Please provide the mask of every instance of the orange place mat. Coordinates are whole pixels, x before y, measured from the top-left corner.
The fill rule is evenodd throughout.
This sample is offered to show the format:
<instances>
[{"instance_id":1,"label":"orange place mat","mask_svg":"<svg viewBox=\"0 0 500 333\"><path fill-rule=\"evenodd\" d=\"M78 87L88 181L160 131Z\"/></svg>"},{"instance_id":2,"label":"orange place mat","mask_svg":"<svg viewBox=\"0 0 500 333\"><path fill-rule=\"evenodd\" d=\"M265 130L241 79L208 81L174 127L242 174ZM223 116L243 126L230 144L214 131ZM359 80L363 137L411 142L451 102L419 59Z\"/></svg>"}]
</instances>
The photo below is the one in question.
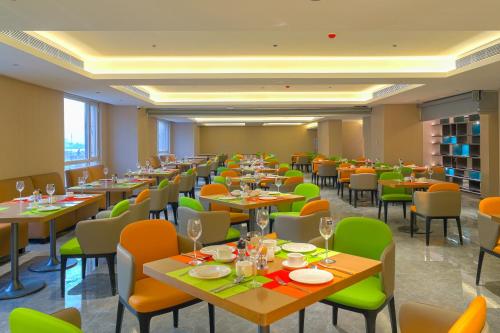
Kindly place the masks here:
<instances>
[{"instance_id":1,"label":"orange place mat","mask_svg":"<svg viewBox=\"0 0 500 333\"><path fill-rule=\"evenodd\" d=\"M173 259L183 263L185 263L187 264L195 258L188 257L188 256L177 255L175 256L170 257L170 259ZM209 262L209 261L213 261L213 258L210 256L205 255L198 251L196 251L196 253L197 257L202 258L206 261ZM191 254L193 254L193 252L188 253Z\"/></svg>"},{"instance_id":2,"label":"orange place mat","mask_svg":"<svg viewBox=\"0 0 500 333\"><path fill-rule=\"evenodd\" d=\"M261 197L250 197L246 199L248 200L246 201L251 202L275 202L282 201L287 198L284 198L276 197L277 199L268 200L260 198Z\"/></svg>"},{"instance_id":3,"label":"orange place mat","mask_svg":"<svg viewBox=\"0 0 500 333\"><path fill-rule=\"evenodd\" d=\"M304 284L292 281L289 277L290 271L282 270L277 271L273 272L264 276L274 281L271 281L263 285L264 288L270 289L287 295L293 297L297 298L301 298L320 290L326 287L331 285L335 281L336 277L334 277L334 280L328 283L319 285L312 285ZM274 280L278 276L284 281L305 290L308 290L310 293L300 290L292 286L283 286Z\"/></svg>"}]
</instances>

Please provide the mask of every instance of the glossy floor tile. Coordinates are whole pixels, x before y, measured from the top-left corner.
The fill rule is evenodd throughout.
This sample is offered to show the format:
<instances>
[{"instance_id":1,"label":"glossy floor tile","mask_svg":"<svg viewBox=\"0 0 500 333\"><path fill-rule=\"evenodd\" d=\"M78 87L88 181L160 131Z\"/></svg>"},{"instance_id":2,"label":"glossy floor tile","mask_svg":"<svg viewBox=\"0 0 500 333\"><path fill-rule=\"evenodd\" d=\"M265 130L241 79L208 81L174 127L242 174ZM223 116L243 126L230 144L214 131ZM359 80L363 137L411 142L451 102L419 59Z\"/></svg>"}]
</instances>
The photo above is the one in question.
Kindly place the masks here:
<instances>
[{"instance_id":1,"label":"glossy floor tile","mask_svg":"<svg viewBox=\"0 0 500 333\"><path fill-rule=\"evenodd\" d=\"M413 301L429 303L452 309L462 310L472 298L479 294L484 295L488 303L488 321L492 332L500 332L500 260L487 255L484 262L481 284L478 288L475 284L478 250L476 211L479 197L464 194L462 220L464 232L464 246L459 246L456 226L450 221L448 238L443 238L442 223L438 221L432 224L431 246L426 247L424 235L417 235L412 239L409 234L399 231L399 227L408 225L409 219L403 219L401 206L389 206L389 224L394 233L396 244L396 307L406 302ZM23 277L36 277L44 280L48 286L42 291L32 296L10 301L0 301L0 332L8 332L7 327L8 314L13 308L21 306L30 307L47 312L55 311L61 308L73 306L79 308L82 312L84 332L114 333L116 313L117 296L112 297L105 261L101 260L99 267L95 267L93 262L88 262L87 277L83 282L80 276L81 264L67 271L66 294L64 299L59 296L59 273L49 273L41 274L28 272L23 264ZM364 332L364 318L360 315L340 310L338 328L333 328L331 321L331 308L321 304L316 304L306 309L306 332ZM208 309L205 302L180 311L180 325L178 329L173 328L171 314L163 315L152 320L151 332L208 332ZM377 208L369 206L369 200L361 202L355 210L346 200L341 200L331 188L324 188L321 195L330 200L334 213L339 216L358 216L377 217ZM256 332L256 326L222 310L216 309L216 332ZM292 315L272 325L272 332L292 333L297 331L298 315ZM27 253L21 257L21 262L40 260L39 256L48 253L48 245L30 245ZM377 322L377 332L390 332L388 311L384 310L379 314ZM133 316L125 311L123 332L138 332L138 324ZM71 232L58 238L59 245L72 236ZM9 265L0 266L0 274L4 274ZM0 280L1 286L5 284L7 277L5 274Z\"/></svg>"}]
</instances>

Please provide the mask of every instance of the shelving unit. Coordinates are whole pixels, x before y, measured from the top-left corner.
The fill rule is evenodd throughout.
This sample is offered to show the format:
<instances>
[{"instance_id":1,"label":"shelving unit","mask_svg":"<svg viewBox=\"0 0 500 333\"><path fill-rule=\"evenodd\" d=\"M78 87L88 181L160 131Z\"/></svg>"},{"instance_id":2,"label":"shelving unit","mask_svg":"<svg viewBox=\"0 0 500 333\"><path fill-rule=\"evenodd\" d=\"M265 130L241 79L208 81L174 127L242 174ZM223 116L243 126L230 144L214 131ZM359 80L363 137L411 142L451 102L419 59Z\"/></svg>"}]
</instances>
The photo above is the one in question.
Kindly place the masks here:
<instances>
[{"instance_id":1,"label":"shelving unit","mask_svg":"<svg viewBox=\"0 0 500 333\"><path fill-rule=\"evenodd\" d=\"M432 141L433 149L432 156L434 164L443 165L448 181L459 184L463 191L475 193L480 193L481 189L481 165L480 154L481 150L480 143L480 118L478 113L465 116L459 116L448 118L442 118L432 124Z\"/></svg>"}]
</instances>

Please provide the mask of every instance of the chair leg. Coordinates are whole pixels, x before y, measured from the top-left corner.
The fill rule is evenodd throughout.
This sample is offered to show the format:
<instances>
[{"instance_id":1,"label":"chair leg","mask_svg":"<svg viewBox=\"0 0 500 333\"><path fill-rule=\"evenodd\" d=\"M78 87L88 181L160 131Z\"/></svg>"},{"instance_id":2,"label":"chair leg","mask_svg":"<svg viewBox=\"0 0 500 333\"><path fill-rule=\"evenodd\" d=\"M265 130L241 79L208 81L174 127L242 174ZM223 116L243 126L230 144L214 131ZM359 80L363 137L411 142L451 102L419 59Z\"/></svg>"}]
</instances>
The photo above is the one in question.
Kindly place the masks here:
<instances>
[{"instance_id":1,"label":"chair leg","mask_svg":"<svg viewBox=\"0 0 500 333\"><path fill-rule=\"evenodd\" d=\"M385 201L384 202L384 220L387 225L388 210L388 206L389 202Z\"/></svg>"},{"instance_id":2,"label":"chair leg","mask_svg":"<svg viewBox=\"0 0 500 333\"><path fill-rule=\"evenodd\" d=\"M299 333L304 333L305 315L305 309L303 309L299 311Z\"/></svg>"},{"instance_id":3,"label":"chair leg","mask_svg":"<svg viewBox=\"0 0 500 333\"><path fill-rule=\"evenodd\" d=\"M337 326L338 320L338 307L334 306L332 308L332 322L334 326Z\"/></svg>"},{"instance_id":4,"label":"chair leg","mask_svg":"<svg viewBox=\"0 0 500 333\"><path fill-rule=\"evenodd\" d=\"M352 205L352 191L353 190L349 189L349 204Z\"/></svg>"},{"instance_id":5,"label":"chair leg","mask_svg":"<svg viewBox=\"0 0 500 333\"><path fill-rule=\"evenodd\" d=\"M178 225L178 202L173 202L169 205L171 205L173 211L174 217L175 226L176 225Z\"/></svg>"},{"instance_id":6,"label":"chair leg","mask_svg":"<svg viewBox=\"0 0 500 333\"><path fill-rule=\"evenodd\" d=\"M140 333L149 333L150 329L150 321L151 317L149 315L143 314L138 314L139 325L140 329Z\"/></svg>"},{"instance_id":7,"label":"chair leg","mask_svg":"<svg viewBox=\"0 0 500 333\"><path fill-rule=\"evenodd\" d=\"M208 303L209 315L209 327L210 333L215 333L215 310L213 304Z\"/></svg>"},{"instance_id":8,"label":"chair leg","mask_svg":"<svg viewBox=\"0 0 500 333\"><path fill-rule=\"evenodd\" d=\"M344 195L344 183L341 183L341 196L343 199Z\"/></svg>"},{"instance_id":9,"label":"chair leg","mask_svg":"<svg viewBox=\"0 0 500 333\"><path fill-rule=\"evenodd\" d=\"M364 313L366 326L366 333L375 333L377 313L373 311L368 311Z\"/></svg>"},{"instance_id":10,"label":"chair leg","mask_svg":"<svg viewBox=\"0 0 500 333\"><path fill-rule=\"evenodd\" d=\"M115 261L115 254L110 254L112 255L107 255L106 258L110 278L110 282L113 296L116 294L116 286L115 267L114 263Z\"/></svg>"},{"instance_id":11,"label":"chair leg","mask_svg":"<svg viewBox=\"0 0 500 333\"><path fill-rule=\"evenodd\" d=\"M445 239L447 236L447 218L444 218L443 221L443 232Z\"/></svg>"},{"instance_id":12,"label":"chair leg","mask_svg":"<svg viewBox=\"0 0 500 333\"><path fill-rule=\"evenodd\" d=\"M380 199L378 206L378 219L382 218L381 217L382 203L382 202Z\"/></svg>"},{"instance_id":13,"label":"chair leg","mask_svg":"<svg viewBox=\"0 0 500 333\"><path fill-rule=\"evenodd\" d=\"M391 325L392 333L397 333L397 323L396 314L395 301L393 296L389 303L389 309Z\"/></svg>"},{"instance_id":14,"label":"chair leg","mask_svg":"<svg viewBox=\"0 0 500 333\"><path fill-rule=\"evenodd\" d=\"M429 246L430 238L430 228L431 218L427 217L426 218L426 246Z\"/></svg>"},{"instance_id":15,"label":"chair leg","mask_svg":"<svg viewBox=\"0 0 500 333\"><path fill-rule=\"evenodd\" d=\"M373 207L374 203L374 191L372 191L374 190L370 191L371 195L371 204Z\"/></svg>"},{"instance_id":16,"label":"chair leg","mask_svg":"<svg viewBox=\"0 0 500 333\"><path fill-rule=\"evenodd\" d=\"M358 192L358 190L354 190L354 208L357 208Z\"/></svg>"},{"instance_id":17,"label":"chair leg","mask_svg":"<svg viewBox=\"0 0 500 333\"><path fill-rule=\"evenodd\" d=\"M407 215L406 203L407 202L403 202L403 214L405 220Z\"/></svg>"},{"instance_id":18,"label":"chair leg","mask_svg":"<svg viewBox=\"0 0 500 333\"><path fill-rule=\"evenodd\" d=\"M117 315L115 333L121 333L121 328L123 320L124 309L124 305L118 299Z\"/></svg>"},{"instance_id":19,"label":"chair leg","mask_svg":"<svg viewBox=\"0 0 500 333\"><path fill-rule=\"evenodd\" d=\"M81 275L83 281L86 277L86 268L87 260L84 256L81 260Z\"/></svg>"},{"instance_id":20,"label":"chair leg","mask_svg":"<svg viewBox=\"0 0 500 333\"><path fill-rule=\"evenodd\" d=\"M174 309L173 312L173 324L174 328L178 328L179 315L179 311L178 309Z\"/></svg>"},{"instance_id":21,"label":"chair leg","mask_svg":"<svg viewBox=\"0 0 500 333\"><path fill-rule=\"evenodd\" d=\"M484 256L485 253L483 249L480 248L479 256L478 260L478 264L476 278L476 285L479 285L481 273Z\"/></svg>"},{"instance_id":22,"label":"chair leg","mask_svg":"<svg viewBox=\"0 0 500 333\"><path fill-rule=\"evenodd\" d=\"M460 217L457 217L456 219L458 231L459 232L459 236L460 244L463 245L463 239L462 235L461 222Z\"/></svg>"},{"instance_id":23,"label":"chair leg","mask_svg":"<svg viewBox=\"0 0 500 333\"><path fill-rule=\"evenodd\" d=\"M60 283L61 297L65 298L64 297L65 293L65 281L66 275L67 257L65 256L61 256L61 262L60 279Z\"/></svg>"}]
</instances>

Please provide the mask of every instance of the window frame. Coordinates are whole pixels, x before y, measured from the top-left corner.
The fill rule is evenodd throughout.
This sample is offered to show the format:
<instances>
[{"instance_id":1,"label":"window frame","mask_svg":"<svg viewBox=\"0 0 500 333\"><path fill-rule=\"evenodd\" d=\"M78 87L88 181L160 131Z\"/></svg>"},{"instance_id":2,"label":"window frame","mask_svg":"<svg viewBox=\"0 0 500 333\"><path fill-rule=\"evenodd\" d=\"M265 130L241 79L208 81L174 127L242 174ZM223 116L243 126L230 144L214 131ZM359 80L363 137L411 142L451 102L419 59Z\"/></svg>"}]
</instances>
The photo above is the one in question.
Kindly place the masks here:
<instances>
[{"instance_id":1,"label":"window frame","mask_svg":"<svg viewBox=\"0 0 500 333\"><path fill-rule=\"evenodd\" d=\"M71 95L65 94L63 98L85 103L85 148L86 159L69 161L64 160L65 169L69 169L83 165L88 165L99 164L102 159L102 133L101 129L102 123L102 113L98 102L80 97ZM96 154L92 151L91 124L93 120L92 115L92 107L95 107L95 112L97 131L95 148L98 150Z\"/></svg>"},{"instance_id":2,"label":"window frame","mask_svg":"<svg viewBox=\"0 0 500 333\"><path fill-rule=\"evenodd\" d=\"M163 154L170 154L171 147L170 146L170 133L171 129L170 122L166 120L161 119L157 119L157 151L158 155ZM167 141L165 145L167 150L161 150L160 147L160 123L165 125L165 137Z\"/></svg>"}]
</instances>

